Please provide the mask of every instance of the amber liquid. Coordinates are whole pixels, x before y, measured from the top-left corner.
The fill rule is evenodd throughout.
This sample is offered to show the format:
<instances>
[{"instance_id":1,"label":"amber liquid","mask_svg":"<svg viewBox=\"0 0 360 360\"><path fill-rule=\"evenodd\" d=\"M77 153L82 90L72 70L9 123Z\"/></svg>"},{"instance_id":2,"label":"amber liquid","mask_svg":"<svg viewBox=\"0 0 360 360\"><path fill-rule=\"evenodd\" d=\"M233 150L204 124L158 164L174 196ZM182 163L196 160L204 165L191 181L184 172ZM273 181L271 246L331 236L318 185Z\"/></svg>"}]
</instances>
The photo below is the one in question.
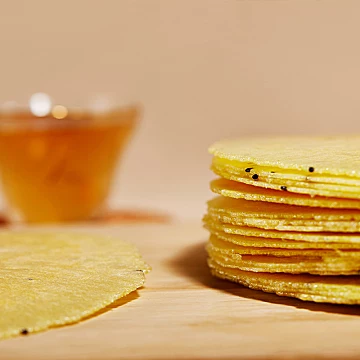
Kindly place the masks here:
<instances>
[{"instance_id":1,"label":"amber liquid","mask_svg":"<svg viewBox=\"0 0 360 360\"><path fill-rule=\"evenodd\" d=\"M115 168L134 126L136 114L134 110L119 113L109 121L102 121L106 118L84 121L79 125L74 126L68 119L65 126L46 126L38 128L31 127L30 123L18 126L0 129L0 174L3 190L8 206L22 221L31 222L56 222L86 220L99 211L108 195ZM48 119L49 122L57 120Z\"/></svg>"}]
</instances>

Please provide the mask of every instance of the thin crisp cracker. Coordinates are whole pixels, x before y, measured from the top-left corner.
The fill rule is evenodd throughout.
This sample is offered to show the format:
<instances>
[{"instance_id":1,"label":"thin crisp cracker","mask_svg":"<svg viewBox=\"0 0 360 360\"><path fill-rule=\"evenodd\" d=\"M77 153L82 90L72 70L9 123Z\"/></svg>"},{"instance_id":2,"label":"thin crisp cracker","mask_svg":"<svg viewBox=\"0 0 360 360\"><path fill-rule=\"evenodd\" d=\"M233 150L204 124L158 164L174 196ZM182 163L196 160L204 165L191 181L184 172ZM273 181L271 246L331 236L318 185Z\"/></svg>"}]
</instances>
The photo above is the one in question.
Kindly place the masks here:
<instances>
[{"instance_id":1,"label":"thin crisp cracker","mask_svg":"<svg viewBox=\"0 0 360 360\"><path fill-rule=\"evenodd\" d=\"M115 238L97 235L93 235L22 232L1 232L0 237L0 308L4 309L0 318L0 339L27 333L36 332L57 326L76 322L95 313L120 298L141 287L144 283L144 272L148 271L149 267L143 260L137 249L132 245Z\"/></svg>"},{"instance_id":2,"label":"thin crisp cracker","mask_svg":"<svg viewBox=\"0 0 360 360\"><path fill-rule=\"evenodd\" d=\"M291 193L286 191L282 191L262 188L253 186L238 182L225 179L216 179L211 182L210 186L212 191L223 196L238 199L243 199L251 201L261 201L292 205L327 208L350 209L360 209L360 200L356 199L344 199L332 197L314 196L312 197L308 194Z\"/></svg>"},{"instance_id":3,"label":"thin crisp cracker","mask_svg":"<svg viewBox=\"0 0 360 360\"><path fill-rule=\"evenodd\" d=\"M312 242L300 240L291 240L275 238L270 238L258 237L227 233L221 230L219 230L217 226L211 226L210 224L206 224L205 226L211 234L224 241L237 245L249 247L263 248L290 249L333 249L334 251L349 250L356 250L360 249L360 243L348 243L326 242L318 241L320 242Z\"/></svg>"},{"instance_id":4,"label":"thin crisp cracker","mask_svg":"<svg viewBox=\"0 0 360 360\"><path fill-rule=\"evenodd\" d=\"M207 246L207 251L210 257L219 264L224 267L237 268L245 271L264 272L268 272L272 273L277 272L291 273L295 274L306 273L322 275L347 275L358 274L360 270L360 252L334 252L318 250L306 251L297 250L289 251L278 249L272 249L264 253L262 249L250 248L243 248L236 246L228 246L220 241L211 238Z\"/></svg>"},{"instance_id":5,"label":"thin crisp cracker","mask_svg":"<svg viewBox=\"0 0 360 360\"><path fill-rule=\"evenodd\" d=\"M297 137L253 138L246 138L220 141L211 146L209 150L215 157L230 160L235 160L242 163L246 163L289 170L296 170L306 174L326 174L330 177L337 176L356 180L360 179L360 136L352 136L309 137Z\"/></svg>"},{"instance_id":6,"label":"thin crisp cracker","mask_svg":"<svg viewBox=\"0 0 360 360\"><path fill-rule=\"evenodd\" d=\"M344 258L349 257L360 257L360 247L354 248L330 247L330 246L321 248L319 247L312 247L313 243L307 243L307 247L278 247L274 246L270 247L258 246L258 240L250 240L253 242L238 244L240 243L230 242L214 234L210 234L209 243L215 248L225 254L230 253L234 253L242 255L259 255L266 256L264 255L284 257L302 256L315 257L330 257L335 258L340 257Z\"/></svg>"},{"instance_id":7,"label":"thin crisp cracker","mask_svg":"<svg viewBox=\"0 0 360 360\"><path fill-rule=\"evenodd\" d=\"M360 192L358 187L354 187L350 190L345 190L343 186L331 184L332 185L318 184L314 185L293 181L276 181L269 178L261 177L257 174L246 174L246 169L239 169L239 173L232 172L228 169L224 167L215 166L213 161L212 171L218 175L226 179L243 183L245 184L268 189L283 191L302 194L307 194L311 196L320 196L356 199L360 199Z\"/></svg>"},{"instance_id":8,"label":"thin crisp cracker","mask_svg":"<svg viewBox=\"0 0 360 360\"><path fill-rule=\"evenodd\" d=\"M208 263L213 275L223 279L229 280L238 283L255 290L261 290L265 292L274 293L281 296L294 297L306 301L310 301L326 303L345 304L353 305L360 304L360 289L359 276L323 276L303 274L299 275L289 274L278 274L249 272L231 268L225 268L209 258Z\"/></svg>"},{"instance_id":9,"label":"thin crisp cracker","mask_svg":"<svg viewBox=\"0 0 360 360\"><path fill-rule=\"evenodd\" d=\"M203 219L206 225L229 234L235 234L253 237L272 238L277 239L296 240L312 242L347 243L360 244L360 233L348 233L350 234L333 232L299 232L283 231L263 229L245 226L239 226L220 222L208 215L206 215Z\"/></svg>"},{"instance_id":10,"label":"thin crisp cracker","mask_svg":"<svg viewBox=\"0 0 360 360\"><path fill-rule=\"evenodd\" d=\"M216 197L208 202L208 215L221 222L230 223L234 225L242 225L267 229L273 229L281 231L326 232L360 232L360 210L317 209L309 207L291 206L264 202L248 201L241 199L234 199L222 197Z\"/></svg>"}]
</instances>

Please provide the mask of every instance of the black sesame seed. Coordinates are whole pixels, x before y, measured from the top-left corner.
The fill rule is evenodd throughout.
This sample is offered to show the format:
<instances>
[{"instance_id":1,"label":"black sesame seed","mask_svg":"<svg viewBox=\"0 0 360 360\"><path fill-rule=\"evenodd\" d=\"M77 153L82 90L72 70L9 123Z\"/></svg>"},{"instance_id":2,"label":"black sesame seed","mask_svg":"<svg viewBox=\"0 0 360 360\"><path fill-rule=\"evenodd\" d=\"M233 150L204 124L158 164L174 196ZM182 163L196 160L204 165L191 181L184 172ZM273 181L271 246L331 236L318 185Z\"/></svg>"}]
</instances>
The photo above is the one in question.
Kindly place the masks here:
<instances>
[{"instance_id":1,"label":"black sesame seed","mask_svg":"<svg viewBox=\"0 0 360 360\"><path fill-rule=\"evenodd\" d=\"M247 168L246 167L245 172L250 172L253 168Z\"/></svg>"},{"instance_id":2,"label":"black sesame seed","mask_svg":"<svg viewBox=\"0 0 360 360\"><path fill-rule=\"evenodd\" d=\"M310 172L314 172L315 168L314 170L314 167L309 167L308 171Z\"/></svg>"},{"instance_id":3,"label":"black sesame seed","mask_svg":"<svg viewBox=\"0 0 360 360\"><path fill-rule=\"evenodd\" d=\"M285 186L281 186L280 189L284 191L287 191L287 187Z\"/></svg>"},{"instance_id":4,"label":"black sesame seed","mask_svg":"<svg viewBox=\"0 0 360 360\"><path fill-rule=\"evenodd\" d=\"M28 278L29 281L33 280L33 278Z\"/></svg>"},{"instance_id":5,"label":"black sesame seed","mask_svg":"<svg viewBox=\"0 0 360 360\"><path fill-rule=\"evenodd\" d=\"M23 335L27 335L28 334L28 330L24 328L25 329L22 329L20 333Z\"/></svg>"},{"instance_id":6,"label":"black sesame seed","mask_svg":"<svg viewBox=\"0 0 360 360\"><path fill-rule=\"evenodd\" d=\"M257 175L259 174L254 174L253 176L252 174L252 179L257 180L259 176Z\"/></svg>"},{"instance_id":7,"label":"black sesame seed","mask_svg":"<svg viewBox=\"0 0 360 360\"><path fill-rule=\"evenodd\" d=\"M271 173L275 173L275 171L271 171Z\"/></svg>"}]
</instances>

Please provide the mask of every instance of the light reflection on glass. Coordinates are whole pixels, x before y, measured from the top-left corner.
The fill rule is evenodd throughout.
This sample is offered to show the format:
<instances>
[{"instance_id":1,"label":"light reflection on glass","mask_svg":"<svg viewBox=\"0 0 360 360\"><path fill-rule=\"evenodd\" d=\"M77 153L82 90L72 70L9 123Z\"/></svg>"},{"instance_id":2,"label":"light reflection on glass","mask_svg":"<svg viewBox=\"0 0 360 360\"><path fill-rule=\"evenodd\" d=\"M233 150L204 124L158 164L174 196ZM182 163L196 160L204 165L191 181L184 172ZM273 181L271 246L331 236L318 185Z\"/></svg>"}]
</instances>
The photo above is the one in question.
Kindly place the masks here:
<instances>
[{"instance_id":1,"label":"light reflection on glass","mask_svg":"<svg viewBox=\"0 0 360 360\"><path fill-rule=\"evenodd\" d=\"M43 93L36 93L31 96L29 103L30 110L32 114L36 116L41 117L45 116L49 114L51 110L51 99L47 94Z\"/></svg>"},{"instance_id":2,"label":"light reflection on glass","mask_svg":"<svg viewBox=\"0 0 360 360\"><path fill-rule=\"evenodd\" d=\"M57 105L53 107L52 112L53 117L57 119L64 119L68 114L68 110L65 106L61 105Z\"/></svg>"}]
</instances>

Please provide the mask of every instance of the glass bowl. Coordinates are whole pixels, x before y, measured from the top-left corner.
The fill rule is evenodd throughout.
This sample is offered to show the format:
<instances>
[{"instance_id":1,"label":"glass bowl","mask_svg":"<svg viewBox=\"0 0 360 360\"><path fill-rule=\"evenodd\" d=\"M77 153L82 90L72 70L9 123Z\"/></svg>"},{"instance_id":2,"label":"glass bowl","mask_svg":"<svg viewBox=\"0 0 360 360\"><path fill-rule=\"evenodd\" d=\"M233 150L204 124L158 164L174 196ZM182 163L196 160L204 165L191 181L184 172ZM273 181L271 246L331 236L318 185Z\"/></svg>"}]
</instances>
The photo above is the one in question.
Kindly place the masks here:
<instances>
[{"instance_id":1,"label":"glass bowl","mask_svg":"<svg viewBox=\"0 0 360 360\"><path fill-rule=\"evenodd\" d=\"M0 174L1 190L5 203L5 214L10 220L33 223L46 222L82 221L99 214L107 199L116 167L121 157L135 127L139 113L138 107L131 106L100 113L94 113L83 110L69 110L61 105L49 115L38 117L28 109L0 113Z\"/></svg>"}]
</instances>

